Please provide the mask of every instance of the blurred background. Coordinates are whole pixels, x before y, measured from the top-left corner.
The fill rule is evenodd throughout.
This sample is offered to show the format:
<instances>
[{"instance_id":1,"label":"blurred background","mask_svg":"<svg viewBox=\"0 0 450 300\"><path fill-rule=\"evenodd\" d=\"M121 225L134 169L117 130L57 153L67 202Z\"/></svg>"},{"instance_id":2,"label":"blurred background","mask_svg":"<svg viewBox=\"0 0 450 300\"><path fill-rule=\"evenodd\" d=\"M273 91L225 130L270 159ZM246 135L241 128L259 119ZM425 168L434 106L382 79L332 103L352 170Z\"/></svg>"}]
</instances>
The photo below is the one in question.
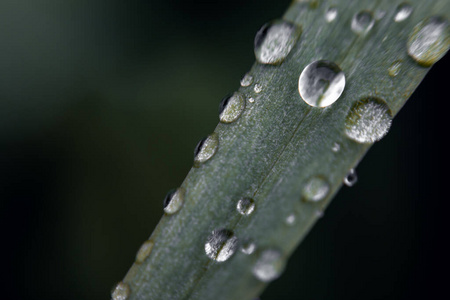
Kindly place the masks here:
<instances>
[{"instance_id":1,"label":"blurred background","mask_svg":"<svg viewBox=\"0 0 450 300\"><path fill-rule=\"evenodd\" d=\"M3 281L1 299L108 299L111 287L126 274L141 243L148 238L162 214L162 201L168 189L179 186L192 164L193 150L199 139L213 130L218 121L218 105L223 96L239 88L239 80L254 62L253 37L262 24L283 14L290 1L242 0L237 1L97 0L2 0L0 4L0 192L0 219L2 231ZM443 175L444 145L448 127L441 104L449 99L447 92L449 61L448 56L435 66L395 120L388 136L374 146L358 168L359 182L352 188L344 187L321 219L291 259L283 276L269 286L261 299L412 299L427 298L445 292L446 276L439 276L450 247L443 242L448 236L443 207L448 197Z\"/></svg>"}]
</instances>

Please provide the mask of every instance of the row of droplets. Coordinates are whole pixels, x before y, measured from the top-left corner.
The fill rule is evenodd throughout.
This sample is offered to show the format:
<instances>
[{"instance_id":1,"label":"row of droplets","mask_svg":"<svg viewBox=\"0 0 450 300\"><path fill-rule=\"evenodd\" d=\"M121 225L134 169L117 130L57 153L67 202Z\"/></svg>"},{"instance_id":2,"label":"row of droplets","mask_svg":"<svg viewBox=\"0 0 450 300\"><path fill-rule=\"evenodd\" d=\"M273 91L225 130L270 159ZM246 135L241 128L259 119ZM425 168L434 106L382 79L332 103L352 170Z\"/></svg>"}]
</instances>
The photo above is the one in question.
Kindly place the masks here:
<instances>
[{"instance_id":1,"label":"row of droplets","mask_svg":"<svg viewBox=\"0 0 450 300\"><path fill-rule=\"evenodd\" d=\"M308 105L316 107L326 107L338 100L345 88L345 75L336 63L324 59L308 64L300 74L298 87L300 96ZM345 120L345 132L348 137L360 143L372 143L382 138L388 131L391 124L390 110L382 99L367 97L354 104ZM449 28L447 20L441 17L432 17L424 20L415 26L407 42L408 55L421 65L429 66L439 60L449 49ZM276 65L283 63L301 36L301 28L288 22L279 20L264 25L258 32L255 38L255 55L258 63ZM219 262L227 261L235 252L238 246L238 238L229 229L217 229L212 232L205 243L205 253L209 258ZM265 282L278 278L284 268L284 260L281 252L275 249L269 249L261 252L252 270L255 277ZM219 107L219 118L222 123L231 123L237 120L245 109L245 99L241 93L236 92L222 100ZM219 141L218 135L213 133L199 142L194 151L194 167L207 161L217 152ZM329 192L329 185L323 177L317 176L310 179L303 189L302 197L307 201L316 202L324 199ZM352 30L358 34L366 34L373 26L375 22L371 12L363 11L354 15L351 24ZM164 200L164 211L168 214L175 214L183 205L185 190L181 187L169 192ZM242 198L237 203L237 210L241 215L250 216L255 209L255 202L249 198ZM126 300L131 292L127 283L121 282L112 290L112 299L117 300ZM153 242L149 240L142 244L136 256L136 263L143 263L152 251ZM398 6L394 21L401 22L407 19L414 10L410 5L405 3ZM241 252L249 255L255 253L256 245L253 241L245 241L241 247ZM352 168L344 179L344 185L353 186L357 180L356 172ZM338 16L338 8L332 7L325 12L326 22L333 22ZM402 64L396 60L389 69L389 75L396 76ZM253 77L247 73L241 81L241 86L248 87L253 83ZM291 214L285 219L288 226L295 223L295 215ZM263 90L261 84L254 84L254 93L259 93ZM337 153L341 146L335 143L331 149ZM376 13L375 19L382 18L385 13L380 11ZM253 103L255 98L249 97L248 102Z\"/></svg>"}]
</instances>

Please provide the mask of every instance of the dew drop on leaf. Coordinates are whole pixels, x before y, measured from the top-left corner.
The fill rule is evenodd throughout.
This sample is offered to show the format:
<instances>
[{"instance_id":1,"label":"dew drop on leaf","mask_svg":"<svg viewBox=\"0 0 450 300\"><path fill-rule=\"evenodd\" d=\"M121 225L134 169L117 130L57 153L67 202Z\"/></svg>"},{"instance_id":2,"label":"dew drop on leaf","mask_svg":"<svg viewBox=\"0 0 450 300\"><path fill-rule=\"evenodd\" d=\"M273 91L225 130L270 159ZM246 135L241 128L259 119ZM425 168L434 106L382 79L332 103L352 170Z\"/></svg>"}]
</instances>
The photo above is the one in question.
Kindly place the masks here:
<instances>
[{"instance_id":1,"label":"dew drop on leaf","mask_svg":"<svg viewBox=\"0 0 450 300\"><path fill-rule=\"evenodd\" d=\"M407 19L411 14L413 10L412 6L406 3L402 3L397 7L396 12L396 13L394 17L394 21L397 22L401 22Z\"/></svg>"},{"instance_id":2,"label":"dew drop on leaf","mask_svg":"<svg viewBox=\"0 0 450 300\"><path fill-rule=\"evenodd\" d=\"M365 34L370 31L370 30L373 26L375 22L371 12L367 11L362 11L358 13L357 13L353 16L351 24L351 28L355 33L360 34Z\"/></svg>"},{"instance_id":3,"label":"dew drop on leaf","mask_svg":"<svg viewBox=\"0 0 450 300\"><path fill-rule=\"evenodd\" d=\"M206 255L211 259L219 262L223 262L227 260L234 254L237 247L237 238L232 231L225 229L219 229L213 231L208 237L204 247Z\"/></svg>"},{"instance_id":4,"label":"dew drop on leaf","mask_svg":"<svg viewBox=\"0 0 450 300\"><path fill-rule=\"evenodd\" d=\"M245 108L245 101L243 95L238 92L231 95L224 98L221 102L219 106L219 116L220 122L225 123L231 123L237 120L240 116Z\"/></svg>"},{"instance_id":5,"label":"dew drop on leaf","mask_svg":"<svg viewBox=\"0 0 450 300\"><path fill-rule=\"evenodd\" d=\"M111 292L111 296L112 300L127 300L129 296L131 291L129 285L123 282L119 282L112 290Z\"/></svg>"},{"instance_id":6,"label":"dew drop on leaf","mask_svg":"<svg viewBox=\"0 0 450 300\"><path fill-rule=\"evenodd\" d=\"M149 256L153 248L154 244L152 241L148 240L141 245L141 246L139 250L136 255L136 263L140 264L144 262Z\"/></svg>"},{"instance_id":7,"label":"dew drop on leaf","mask_svg":"<svg viewBox=\"0 0 450 300\"><path fill-rule=\"evenodd\" d=\"M301 97L308 105L316 107L326 107L338 100L345 88L345 76L343 71L333 62L325 60L320 60L311 63L305 67L300 75L298 85L299 92Z\"/></svg>"},{"instance_id":8,"label":"dew drop on leaf","mask_svg":"<svg viewBox=\"0 0 450 300\"><path fill-rule=\"evenodd\" d=\"M243 198L239 200L237 204L237 211L242 215L248 216L249 215L255 210L255 205L254 200L253 200L249 198Z\"/></svg>"},{"instance_id":9,"label":"dew drop on leaf","mask_svg":"<svg viewBox=\"0 0 450 300\"><path fill-rule=\"evenodd\" d=\"M317 202L325 198L328 193L330 188L329 185L325 179L320 176L315 176L311 178L310 178L303 188L302 193L302 195L305 201L312 202Z\"/></svg>"},{"instance_id":10,"label":"dew drop on leaf","mask_svg":"<svg viewBox=\"0 0 450 300\"><path fill-rule=\"evenodd\" d=\"M252 269L253 275L258 279L263 282L269 282L274 280L280 276L283 271L285 267L285 261L279 251L274 249L270 249L264 251L261 253Z\"/></svg>"},{"instance_id":11,"label":"dew drop on leaf","mask_svg":"<svg viewBox=\"0 0 450 300\"><path fill-rule=\"evenodd\" d=\"M216 133L212 133L212 134L205 138L200 141L197 145L194 151L194 166L196 167L212 158L212 157L217 151L219 144L219 139L217 134Z\"/></svg>"},{"instance_id":12,"label":"dew drop on leaf","mask_svg":"<svg viewBox=\"0 0 450 300\"><path fill-rule=\"evenodd\" d=\"M164 200L163 203L164 208L164 212L168 214L172 214L176 213L180 209L184 202L184 196L185 192L183 188L177 188L179 189L169 191L166 195Z\"/></svg>"},{"instance_id":13,"label":"dew drop on leaf","mask_svg":"<svg viewBox=\"0 0 450 300\"><path fill-rule=\"evenodd\" d=\"M356 172L353 168L351 169L350 169L348 173L344 179L343 181L346 186L351 187L355 185L357 183L358 179Z\"/></svg>"}]
</instances>

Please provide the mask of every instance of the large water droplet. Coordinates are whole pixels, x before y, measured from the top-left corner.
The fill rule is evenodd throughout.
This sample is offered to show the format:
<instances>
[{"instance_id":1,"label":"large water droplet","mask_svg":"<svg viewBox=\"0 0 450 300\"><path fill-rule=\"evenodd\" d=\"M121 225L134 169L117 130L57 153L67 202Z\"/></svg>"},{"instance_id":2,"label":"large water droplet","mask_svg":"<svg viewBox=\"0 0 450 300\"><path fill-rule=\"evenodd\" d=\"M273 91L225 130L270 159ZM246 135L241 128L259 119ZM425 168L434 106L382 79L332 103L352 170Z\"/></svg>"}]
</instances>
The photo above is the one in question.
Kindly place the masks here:
<instances>
[{"instance_id":1,"label":"large water droplet","mask_svg":"<svg viewBox=\"0 0 450 300\"><path fill-rule=\"evenodd\" d=\"M242 87L246 87L251 85L253 82L253 78L248 72L247 75L246 73L242 79L241 79L240 83Z\"/></svg>"},{"instance_id":2,"label":"large water droplet","mask_svg":"<svg viewBox=\"0 0 450 300\"><path fill-rule=\"evenodd\" d=\"M256 244L250 241L246 241L242 246L240 250L241 250L241 252L247 255L251 255L255 251L256 247Z\"/></svg>"},{"instance_id":3,"label":"large water droplet","mask_svg":"<svg viewBox=\"0 0 450 300\"><path fill-rule=\"evenodd\" d=\"M129 296L131 291L129 285L123 282L119 282L113 289L111 292L111 296L112 300L127 300Z\"/></svg>"},{"instance_id":4,"label":"large water droplet","mask_svg":"<svg viewBox=\"0 0 450 300\"><path fill-rule=\"evenodd\" d=\"M225 123L231 123L238 119L245 107L245 101L243 95L236 91L233 95L225 97L221 102L219 106L219 116L220 122Z\"/></svg>"},{"instance_id":5,"label":"large water droplet","mask_svg":"<svg viewBox=\"0 0 450 300\"><path fill-rule=\"evenodd\" d=\"M196 167L200 166L200 164L205 162L211 158L217 151L219 143L218 133L212 133L212 134L205 138L200 141L197 145L194 151L194 166Z\"/></svg>"},{"instance_id":6,"label":"large water droplet","mask_svg":"<svg viewBox=\"0 0 450 300\"><path fill-rule=\"evenodd\" d=\"M355 185L357 183L358 179L356 172L352 167L344 179L343 181L346 186L351 187Z\"/></svg>"},{"instance_id":7,"label":"large water droplet","mask_svg":"<svg viewBox=\"0 0 450 300\"><path fill-rule=\"evenodd\" d=\"M397 7L395 16L394 17L394 21L397 22L401 22L407 19L411 14L413 10L412 6L406 3L402 3Z\"/></svg>"},{"instance_id":8,"label":"large water droplet","mask_svg":"<svg viewBox=\"0 0 450 300\"><path fill-rule=\"evenodd\" d=\"M272 281L280 276L284 269L285 265L285 261L281 254L278 250L269 249L262 252L252 270L253 275L259 280L264 282L268 282Z\"/></svg>"},{"instance_id":9,"label":"large water droplet","mask_svg":"<svg viewBox=\"0 0 450 300\"><path fill-rule=\"evenodd\" d=\"M303 189L302 194L305 200L311 202L316 202L321 200L325 198L329 191L329 185L325 179L321 177L317 176L315 176L309 179L309 180L305 185Z\"/></svg>"},{"instance_id":10,"label":"large water droplet","mask_svg":"<svg viewBox=\"0 0 450 300\"><path fill-rule=\"evenodd\" d=\"M213 231L208 237L207 241L205 244L205 253L209 258L218 262L222 262L228 260L234 253L237 247L237 238L232 231L225 229L219 229Z\"/></svg>"},{"instance_id":11,"label":"large water droplet","mask_svg":"<svg viewBox=\"0 0 450 300\"><path fill-rule=\"evenodd\" d=\"M298 87L300 95L307 104L316 107L325 107L334 103L341 95L345 87L345 76L339 66L330 61L322 60L311 63L305 67L300 76L299 79Z\"/></svg>"},{"instance_id":12,"label":"large water droplet","mask_svg":"<svg viewBox=\"0 0 450 300\"><path fill-rule=\"evenodd\" d=\"M424 20L415 26L409 37L407 44L407 50L410 57L411 57L421 65L426 66L430 66L443 57L450 47L450 27L448 21L442 17L436 16Z\"/></svg>"},{"instance_id":13,"label":"large water droplet","mask_svg":"<svg viewBox=\"0 0 450 300\"><path fill-rule=\"evenodd\" d=\"M278 20L266 24L260 29L256 35L254 43L255 47L254 50L257 61L263 64L274 64L274 65L282 63L288 55L298 40L301 34L301 28L291 23L284 21Z\"/></svg>"},{"instance_id":14,"label":"large water droplet","mask_svg":"<svg viewBox=\"0 0 450 300\"><path fill-rule=\"evenodd\" d=\"M242 198L244 199L240 199L237 204L237 210L241 215L245 215L247 216L251 214L254 210L255 208L255 204L253 200L249 198Z\"/></svg>"},{"instance_id":15,"label":"large water droplet","mask_svg":"<svg viewBox=\"0 0 450 300\"><path fill-rule=\"evenodd\" d=\"M163 202L164 210L165 213L169 214L173 214L177 212L180 209L184 202L184 197L185 191L182 187L178 188L179 189L169 191L166 196Z\"/></svg>"},{"instance_id":16,"label":"large water droplet","mask_svg":"<svg viewBox=\"0 0 450 300\"><path fill-rule=\"evenodd\" d=\"M148 240L142 244L142 245L136 255L136 263L140 264L144 262L150 254L153 248L154 244L152 241Z\"/></svg>"},{"instance_id":17,"label":"large water droplet","mask_svg":"<svg viewBox=\"0 0 450 300\"><path fill-rule=\"evenodd\" d=\"M387 134L392 122L391 114L389 109L385 102L380 99L370 97L361 100L354 104L346 118L345 125L345 132L348 137L359 143L372 143L381 139Z\"/></svg>"},{"instance_id":18,"label":"large water droplet","mask_svg":"<svg viewBox=\"0 0 450 300\"><path fill-rule=\"evenodd\" d=\"M398 60L394 62L393 62L390 67L389 66L388 72L391 77L394 77L398 75L401 69L402 63L402 62Z\"/></svg>"},{"instance_id":19,"label":"large water droplet","mask_svg":"<svg viewBox=\"0 0 450 300\"><path fill-rule=\"evenodd\" d=\"M331 22L335 20L338 14L338 11L336 7L329 7L325 13L325 18L327 22Z\"/></svg>"},{"instance_id":20,"label":"large water droplet","mask_svg":"<svg viewBox=\"0 0 450 300\"><path fill-rule=\"evenodd\" d=\"M358 34L365 34L370 31L370 30L373 26L375 22L371 12L367 11L361 11L353 16L351 24L351 27L354 32Z\"/></svg>"}]
</instances>

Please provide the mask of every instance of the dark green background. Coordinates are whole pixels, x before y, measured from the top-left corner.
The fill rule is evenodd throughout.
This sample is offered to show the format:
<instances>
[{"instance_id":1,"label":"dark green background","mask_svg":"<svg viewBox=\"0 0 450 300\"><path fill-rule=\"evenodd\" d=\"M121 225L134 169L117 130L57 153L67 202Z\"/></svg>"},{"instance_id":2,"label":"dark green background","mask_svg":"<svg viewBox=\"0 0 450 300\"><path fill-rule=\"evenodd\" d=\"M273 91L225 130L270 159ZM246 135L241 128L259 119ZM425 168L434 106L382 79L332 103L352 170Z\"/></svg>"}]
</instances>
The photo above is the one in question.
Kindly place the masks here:
<instances>
[{"instance_id":1,"label":"dark green background","mask_svg":"<svg viewBox=\"0 0 450 300\"><path fill-rule=\"evenodd\" d=\"M111 286L125 275L140 245L150 234L162 214L162 201L167 190L180 185L192 164L192 151L199 139L213 130L218 121L218 104L223 96L237 89L241 78L254 62L253 36L262 24L283 14L290 1L210 1L26 0L0 1L0 172L3 275L2 299L108 299ZM448 237L444 206L448 199L443 151L448 133L444 106L448 99L448 70L450 65L448 56L435 66L395 120L388 136L375 145L357 169L359 181L354 188L344 188L291 259L283 276L269 286L262 299L409 299L430 298L445 291L445 275L440 275L449 249L445 242Z\"/></svg>"}]
</instances>

